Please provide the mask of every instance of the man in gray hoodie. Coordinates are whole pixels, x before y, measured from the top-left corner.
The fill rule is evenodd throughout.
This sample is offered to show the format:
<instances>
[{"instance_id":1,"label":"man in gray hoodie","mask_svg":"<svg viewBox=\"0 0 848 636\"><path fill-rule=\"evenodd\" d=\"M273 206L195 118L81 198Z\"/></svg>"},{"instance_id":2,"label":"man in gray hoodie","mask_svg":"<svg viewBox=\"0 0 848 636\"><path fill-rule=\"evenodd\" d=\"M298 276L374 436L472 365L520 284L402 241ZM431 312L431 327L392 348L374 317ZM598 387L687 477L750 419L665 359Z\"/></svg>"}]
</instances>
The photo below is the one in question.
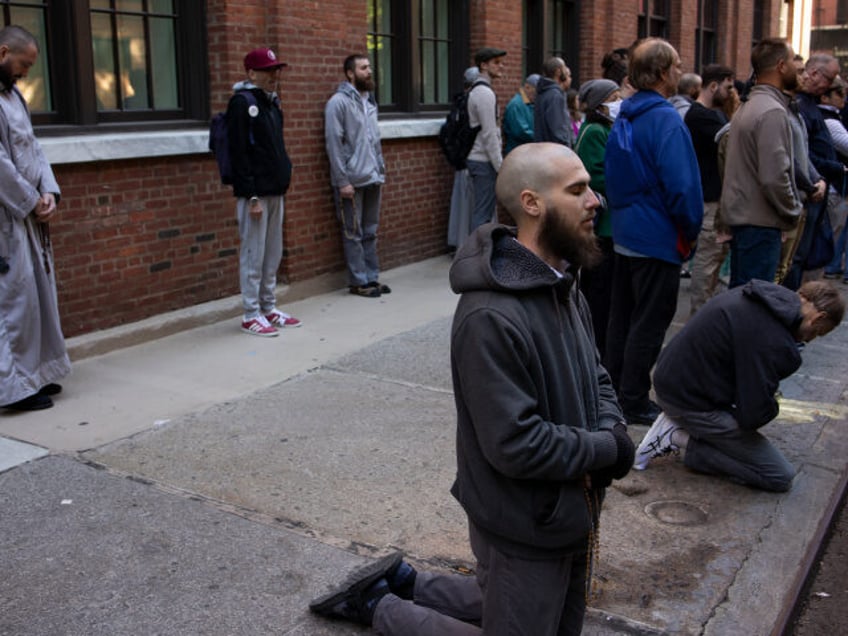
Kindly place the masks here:
<instances>
[{"instance_id":1,"label":"man in gray hoodie","mask_svg":"<svg viewBox=\"0 0 848 636\"><path fill-rule=\"evenodd\" d=\"M385 180L385 167L381 148L376 106L372 97L374 83L370 62L367 56L355 54L345 58L343 68L346 77L325 107L325 138L337 215L342 226L344 255L347 267L350 293L364 297L375 298L391 292L390 287L378 282L379 270L377 251L377 239L382 185Z\"/></svg>"},{"instance_id":2,"label":"man in gray hoodie","mask_svg":"<svg viewBox=\"0 0 848 636\"><path fill-rule=\"evenodd\" d=\"M449 276L453 290L461 295L452 326L451 365L457 412L457 475L452 492L468 515L470 543L477 561L476 577L416 571L397 554L369 564L332 591L310 603L314 613L372 625L378 634L405 636L428 634L455 636L530 634L537 636L575 636L581 633L592 557L605 488L627 474L635 453L609 377L600 362L594 340L589 309L576 284L580 266L593 264L600 255L594 235L594 215L599 202L589 187L589 177L576 153L557 143L519 145L506 157L497 180L496 195L518 226L486 225L474 232L459 250Z\"/></svg>"}]
</instances>

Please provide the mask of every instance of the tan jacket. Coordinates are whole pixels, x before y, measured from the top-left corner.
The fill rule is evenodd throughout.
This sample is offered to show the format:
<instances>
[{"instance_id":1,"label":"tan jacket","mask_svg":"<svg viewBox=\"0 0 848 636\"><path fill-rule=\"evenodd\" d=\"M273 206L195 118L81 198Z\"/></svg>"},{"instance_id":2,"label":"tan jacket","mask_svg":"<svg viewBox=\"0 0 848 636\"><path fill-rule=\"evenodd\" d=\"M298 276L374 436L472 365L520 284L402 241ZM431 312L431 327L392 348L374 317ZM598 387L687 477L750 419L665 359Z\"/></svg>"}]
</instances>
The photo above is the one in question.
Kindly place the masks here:
<instances>
[{"instance_id":1,"label":"tan jacket","mask_svg":"<svg viewBox=\"0 0 848 636\"><path fill-rule=\"evenodd\" d=\"M802 210L802 203L795 184L794 155L790 117L787 107L790 98L775 87L767 85L757 85L751 91L750 96L733 118L729 134L721 202L722 220L728 226L750 225L788 230L796 226Z\"/></svg>"}]
</instances>

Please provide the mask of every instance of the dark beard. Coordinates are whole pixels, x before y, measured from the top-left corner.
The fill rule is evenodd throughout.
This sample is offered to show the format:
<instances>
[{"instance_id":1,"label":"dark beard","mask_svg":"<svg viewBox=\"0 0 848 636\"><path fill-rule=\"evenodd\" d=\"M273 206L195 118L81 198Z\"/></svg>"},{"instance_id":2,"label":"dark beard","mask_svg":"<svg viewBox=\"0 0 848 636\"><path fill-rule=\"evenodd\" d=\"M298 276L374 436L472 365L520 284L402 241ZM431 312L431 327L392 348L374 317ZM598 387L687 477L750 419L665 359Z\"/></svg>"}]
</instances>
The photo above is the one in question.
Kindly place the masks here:
<instances>
[{"instance_id":1,"label":"dark beard","mask_svg":"<svg viewBox=\"0 0 848 636\"><path fill-rule=\"evenodd\" d=\"M791 91L795 91L799 86L799 81L797 73L790 77L788 76L783 76L783 86L784 90Z\"/></svg>"},{"instance_id":2,"label":"dark beard","mask_svg":"<svg viewBox=\"0 0 848 636\"><path fill-rule=\"evenodd\" d=\"M16 80L10 71L8 64L0 64L0 81L6 89L10 89L15 84Z\"/></svg>"},{"instance_id":3,"label":"dark beard","mask_svg":"<svg viewBox=\"0 0 848 636\"><path fill-rule=\"evenodd\" d=\"M354 85L358 92L372 92L374 89L374 83L373 79L364 79L357 77L355 77Z\"/></svg>"},{"instance_id":4,"label":"dark beard","mask_svg":"<svg viewBox=\"0 0 848 636\"><path fill-rule=\"evenodd\" d=\"M585 235L575 228L571 228L564 222L563 217L555 208L549 208L540 227L538 241L543 248L572 265L579 267L591 268L599 264L603 256L595 234Z\"/></svg>"}]
</instances>

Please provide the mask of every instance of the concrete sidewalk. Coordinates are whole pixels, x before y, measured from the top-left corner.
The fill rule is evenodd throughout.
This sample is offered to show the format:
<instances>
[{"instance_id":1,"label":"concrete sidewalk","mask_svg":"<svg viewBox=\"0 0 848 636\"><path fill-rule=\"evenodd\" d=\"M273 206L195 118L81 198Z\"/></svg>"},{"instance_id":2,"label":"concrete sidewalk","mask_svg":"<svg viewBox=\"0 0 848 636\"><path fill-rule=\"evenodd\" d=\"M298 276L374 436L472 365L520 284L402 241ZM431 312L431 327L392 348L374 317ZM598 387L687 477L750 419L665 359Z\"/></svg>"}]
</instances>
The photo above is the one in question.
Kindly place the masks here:
<instances>
[{"instance_id":1,"label":"concrete sidewalk","mask_svg":"<svg viewBox=\"0 0 848 636\"><path fill-rule=\"evenodd\" d=\"M473 565L462 511L447 492L454 476L454 417L448 358L450 319L456 300L447 285L447 256L384 273L394 292L376 301L335 292L281 305L305 323L270 340L243 335L235 318L77 361L54 410L0 418L0 533L0 634L361 634L369 631L315 618L306 609L308 601L355 566L392 549L403 549L419 567L463 569ZM800 470L792 491L782 495L757 492L717 479L690 473L674 458L664 459L614 485L604 505L595 597L584 634L769 634L781 626L845 481L848 446L844 433L848 331L844 327L805 348L802 370L783 385L782 417L765 430ZM684 284L679 315L689 306ZM637 441L646 429L634 426L630 431Z\"/></svg>"}]
</instances>

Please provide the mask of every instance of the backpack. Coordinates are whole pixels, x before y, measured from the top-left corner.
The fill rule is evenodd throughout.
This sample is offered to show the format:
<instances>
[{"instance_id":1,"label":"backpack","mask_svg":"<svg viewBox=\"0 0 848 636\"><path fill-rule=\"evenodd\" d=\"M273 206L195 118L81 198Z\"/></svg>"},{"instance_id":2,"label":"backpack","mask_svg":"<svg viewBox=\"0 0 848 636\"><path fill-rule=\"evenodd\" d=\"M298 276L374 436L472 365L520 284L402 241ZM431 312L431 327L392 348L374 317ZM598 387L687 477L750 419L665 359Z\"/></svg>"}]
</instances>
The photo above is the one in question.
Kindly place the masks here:
<instances>
[{"instance_id":1,"label":"backpack","mask_svg":"<svg viewBox=\"0 0 848 636\"><path fill-rule=\"evenodd\" d=\"M475 82L468 90L458 94L454 98L450 111L440 129L439 136L439 144L443 153L449 162L457 171L466 168L466 159L472 148L481 126L471 127L468 111L468 98L472 90L477 86L486 82Z\"/></svg>"},{"instance_id":2,"label":"backpack","mask_svg":"<svg viewBox=\"0 0 848 636\"><path fill-rule=\"evenodd\" d=\"M222 185L232 185L232 168L230 160L228 138L228 125L226 112L220 112L213 117L210 123L208 148L215 154ZM247 100L249 108L257 105L256 98L250 90L241 90L235 93L242 96ZM249 144L254 146L253 125L253 117L249 117Z\"/></svg>"}]
</instances>

